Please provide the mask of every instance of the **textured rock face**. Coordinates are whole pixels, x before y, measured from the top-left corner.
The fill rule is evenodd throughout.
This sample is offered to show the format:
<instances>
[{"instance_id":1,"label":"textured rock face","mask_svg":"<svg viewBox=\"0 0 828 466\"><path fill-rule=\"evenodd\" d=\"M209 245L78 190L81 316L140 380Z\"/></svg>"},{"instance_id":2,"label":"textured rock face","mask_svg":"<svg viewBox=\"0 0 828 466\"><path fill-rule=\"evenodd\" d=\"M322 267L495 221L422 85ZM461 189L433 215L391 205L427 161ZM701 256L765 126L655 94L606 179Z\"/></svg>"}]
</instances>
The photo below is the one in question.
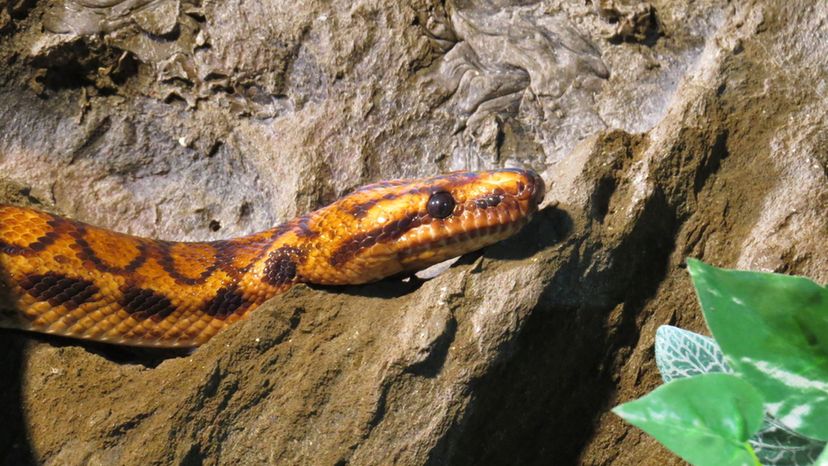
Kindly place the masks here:
<instances>
[{"instance_id":1,"label":"textured rock face","mask_svg":"<svg viewBox=\"0 0 828 466\"><path fill-rule=\"evenodd\" d=\"M828 130L828 7L817 2L689 2L423 1L245 2L78 1L0 2L0 200L45 208L121 231L179 240L221 238L265 228L331 200L367 181L469 168L524 166L541 171L550 189L545 207L520 235L463 260L426 283L392 280L356 288L294 288L191 354L144 353L8 332L0 334L4 431L0 436L0 459L11 464L682 464L653 441L607 412L611 406L648 392L660 382L651 354L655 329L665 322L701 332L704 326L682 263L690 255L718 265L797 273L828 282Z\"/></svg>"}]
</instances>

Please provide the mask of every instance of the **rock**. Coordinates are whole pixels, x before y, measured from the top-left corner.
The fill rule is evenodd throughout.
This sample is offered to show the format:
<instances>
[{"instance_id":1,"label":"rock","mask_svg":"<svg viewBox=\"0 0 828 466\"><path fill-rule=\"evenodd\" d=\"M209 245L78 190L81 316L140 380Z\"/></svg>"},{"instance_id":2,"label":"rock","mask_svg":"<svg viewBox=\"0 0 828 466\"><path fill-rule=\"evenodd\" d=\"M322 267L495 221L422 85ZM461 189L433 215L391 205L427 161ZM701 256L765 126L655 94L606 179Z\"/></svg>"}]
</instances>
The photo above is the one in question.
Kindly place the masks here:
<instances>
[{"instance_id":1,"label":"rock","mask_svg":"<svg viewBox=\"0 0 828 466\"><path fill-rule=\"evenodd\" d=\"M294 287L191 354L142 352L3 331L0 402L8 428L0 436L0 460L10 464L683 464L652 439L608 412L612 406L644 394L661 383L651 354L656 328L668 323L704 333L704 324L683 264L691 256L719 265L800 274L828 282L828 155L825 141L828 10L812 2L695 2L419 1L404 4L379 0L300 5L278 1L243 4L58 0L0 6L0 200L44 208L121 231L178 240L219 239L265 228L328 202L368 181L466 168L525 166L541 171L550 189L544 208L519 235L459 261L434 278L338 288Z\"/></svg>"}]
</instances>

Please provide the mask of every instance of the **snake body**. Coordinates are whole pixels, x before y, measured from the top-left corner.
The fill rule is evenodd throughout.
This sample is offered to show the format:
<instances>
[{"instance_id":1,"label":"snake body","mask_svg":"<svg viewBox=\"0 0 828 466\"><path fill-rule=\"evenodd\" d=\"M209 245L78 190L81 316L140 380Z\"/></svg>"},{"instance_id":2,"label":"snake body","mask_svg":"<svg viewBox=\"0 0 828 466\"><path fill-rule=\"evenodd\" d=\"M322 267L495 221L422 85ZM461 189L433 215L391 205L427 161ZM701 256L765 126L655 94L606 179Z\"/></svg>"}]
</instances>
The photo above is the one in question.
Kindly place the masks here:
<instances>
[{"instance_id":1,"label":"snake body","mask_svg":"<svg viewBox=\"0 0 828 466\"><path fill-rule=\"evenodd\" d=\"M506 238L520 229L534 213L545 192L542 179L529 170L502 170L482 172L457 172L432 178L388 181L365 186L327 206L279 226L252 235L211 242L173 242L149 239L115 232L32 209L0 204L0 326L126 345L165 347L199 346L228 325L239 320L268 299L299 282L322 284L361 284L406 271L420 269Z\"/></svg>"}]
</instances>

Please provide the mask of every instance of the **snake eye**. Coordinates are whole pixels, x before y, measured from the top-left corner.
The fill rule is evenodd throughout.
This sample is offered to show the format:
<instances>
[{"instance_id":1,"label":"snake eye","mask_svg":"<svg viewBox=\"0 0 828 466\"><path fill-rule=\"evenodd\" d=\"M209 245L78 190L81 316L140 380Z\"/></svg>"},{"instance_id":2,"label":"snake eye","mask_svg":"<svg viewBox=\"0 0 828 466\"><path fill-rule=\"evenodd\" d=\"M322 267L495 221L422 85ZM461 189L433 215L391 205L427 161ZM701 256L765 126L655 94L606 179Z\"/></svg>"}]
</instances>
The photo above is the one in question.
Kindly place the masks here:
<instances>
[{"instance_id":1,"label":"snake eye","mask_svg":"<svg viewBox=\"0 0 828 466\"><path fill-rule=\"evenodd\" d=\"M450 193L445 191L439 191L432 194L427 204L427 210L429 215L435 218L443 219L451 215L455 206L455 201Z\"/></svg>"}]
</instances>

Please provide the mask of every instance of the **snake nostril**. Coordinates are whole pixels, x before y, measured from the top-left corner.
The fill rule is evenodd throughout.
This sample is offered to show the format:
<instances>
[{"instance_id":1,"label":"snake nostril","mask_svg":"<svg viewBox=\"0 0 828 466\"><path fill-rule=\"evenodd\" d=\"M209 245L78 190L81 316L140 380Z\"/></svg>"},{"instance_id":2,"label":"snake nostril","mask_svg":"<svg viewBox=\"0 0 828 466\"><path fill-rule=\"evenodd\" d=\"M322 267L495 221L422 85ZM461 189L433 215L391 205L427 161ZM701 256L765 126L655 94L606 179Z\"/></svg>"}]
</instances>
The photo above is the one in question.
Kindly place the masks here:
<instances>
[{"instance_id":1,"label":"snake nostril","mask_svg":"<svg viewBox=\"0 0 828 466\"><path fill-rule=\"evenodd\" d=\"M534 190L533 197L536 203L539 204L544 200L546 192L545 187L545 183L541 177L533 172L534 186Z\"/></svg>"},{"instance_id":2,"label":"snake nostril","mask_svg":"<svg viewBox=\"0 0 828 466\"><path fill-rule=\"evenodd\" d=\"M546 192L545 188L545 184L542 178L536 173L530 170L526 170L521 172L523 179L518 181L517 186L517 196L523 199L531 199L534 203L539 204L543 201Z\"/></svg>"}]
</instances>

